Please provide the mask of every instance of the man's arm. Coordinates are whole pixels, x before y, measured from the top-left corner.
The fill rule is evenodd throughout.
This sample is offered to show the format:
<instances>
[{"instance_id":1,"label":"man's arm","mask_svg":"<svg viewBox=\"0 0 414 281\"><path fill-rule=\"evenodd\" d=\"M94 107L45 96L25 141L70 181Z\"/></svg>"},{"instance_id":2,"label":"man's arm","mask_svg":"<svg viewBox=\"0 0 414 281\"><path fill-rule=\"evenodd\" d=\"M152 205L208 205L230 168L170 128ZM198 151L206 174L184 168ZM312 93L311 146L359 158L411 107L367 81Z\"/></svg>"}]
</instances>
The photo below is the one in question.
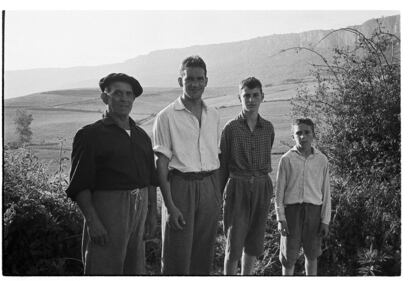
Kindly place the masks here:
<instances>
[{"instance_id":1,"label":"man's arm","mask_svg":"<svg viewBox=\"0 0 414 281\"><path fill-rule=\"evenodd\" d=\"M182 230L183 226L186 224L183 216L179 209L175 205L172 198L171 194L171 190L170 183L168 180L168 165L170 161L166 156L161 153L157 153L157 169L160 187L161 191L168 214L167 222L173 229L178 230Z\"/></svg>"},{"instance_id":2,"label":"man's arm","mask_svg":"<svg viewBox=\"0 0 414 281\"><path fill-rule=\"evenodd\" d=\"M228 126L226 125L223 130L221 135L220 142L220 153L219 157L220 161L220 171L219 169L220 175L220 183L221 193L223 193L226 184L228 179L229 173L228 167L229 163L230 151L231 147L230 142L230 138L229 133Z\"/></svg>"},{"instance_id":3,"label":"man's arm","mask_svg":"<svg viewBox=\"0 0 414 281\"><path fill-rule=\"evenodd\" d=\"M78 193L76 197L76 201L86 221L87 228L90 238L92 242L97 244L103 246L109 241L108 234L97 213L93 205L91 198L91 193L89 189L85 189Z\"/></svg>"},{"instance_id":4,"label":"man's arm","mask_svg":"<svg viewBox=\"0 0 414 281\"><path fill-rule=\"evenodd\" d=\"M72 162L70 176L70 182L66 192L71 199L77 203L85 219L88 233L92 242L104 246L108 241L108 234L97 213L93 205L91 198L91 190L94 186L94 181L96 169L95 164L95 157L94 134L89 134L85 128L83 128L77 132L74 138L71 159Z\"/></svg>"}]
</instances>

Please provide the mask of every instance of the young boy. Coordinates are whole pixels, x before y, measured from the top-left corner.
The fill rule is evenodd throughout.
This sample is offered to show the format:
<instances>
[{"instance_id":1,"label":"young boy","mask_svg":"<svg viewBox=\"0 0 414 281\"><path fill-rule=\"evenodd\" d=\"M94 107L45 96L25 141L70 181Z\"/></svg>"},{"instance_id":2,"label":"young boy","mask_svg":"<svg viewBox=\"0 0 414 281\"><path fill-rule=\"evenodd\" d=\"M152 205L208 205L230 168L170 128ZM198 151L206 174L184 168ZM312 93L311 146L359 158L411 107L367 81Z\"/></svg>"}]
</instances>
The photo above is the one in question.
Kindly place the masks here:
<instances>
[{"instance_id":1,"label":"young boy","mask_svg":"<svg viewBox=\"0 0 414 281\"><path fill-rule=\"evenodd\" d=\"M276 181L275 204L278 223L278 229L281 234L280 249L280 260L282 264L282 275L293 275L295 263L298 257L300 246L303 245L305 260L306 275L317 275L317 259L321 254L321 239L327 236L331 213L330 181L329 177L328 162L326 156L312 146L312 142L315 136L315 126L311 119L296 119L292 125L294 141L296 145L283 155L280 161Z\"/></svg>"},{"instance_id":2,"label":"young boy","mask_svg":"<svg viewBox=\"0 0 414 281\"><path fill-rule=\"evenodd\" d=\"M275 136L272 124L259 115L259 108L264 98L261 82L252 76L240 82L238 96L241 103L241 113L235 118L227 123L223 130L220 143L221 157L222 186L225 185L224 196L224 217L223 221L225 234L227 238L224 265L224 275L236 275L238 263L242 256L241 275L251 275L257 257L263 253L264 235L266 220L269 209L272 192L272 182L268 174L271 170L271 150Z\"/></svg>"}]
</instances>

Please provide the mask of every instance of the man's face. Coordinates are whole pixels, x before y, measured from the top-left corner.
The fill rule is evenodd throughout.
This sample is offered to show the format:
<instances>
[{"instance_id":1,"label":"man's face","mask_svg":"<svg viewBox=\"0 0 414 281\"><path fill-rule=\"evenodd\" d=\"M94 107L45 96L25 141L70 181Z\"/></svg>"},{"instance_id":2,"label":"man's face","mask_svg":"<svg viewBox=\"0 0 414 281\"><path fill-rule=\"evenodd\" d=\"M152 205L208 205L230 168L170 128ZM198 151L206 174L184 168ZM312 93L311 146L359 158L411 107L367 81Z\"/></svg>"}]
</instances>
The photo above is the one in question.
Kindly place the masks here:
<instances>
[{"instance_id":1,"label":"man's face","mask_svg":"<svg viewBox=\"0 0 414 281\"><path fill-rule=\"evenodd\" d=\"M135 97L131 86L129 83L118 81L119 82L114 82L109 85L109 91L106 95L106 101L104 101L108 106L109 113L123 117L128 117L132 109L133 101L134 103Z\"/></svg>"},{"instance_id":2,"label":"man's face","mask_svg":"<svg viewBox=\"0 0 414 281\"><path fill-rule=\"evenodd\" d=\"M299 149L306 149L310 148L313 141L314 135L312 131L312 127L308 125L304 124L300 124L298 125L294 125L293 128L293 135L296 145Z\"/></svg>"},{"instance_id":3,"label":"man's face","mask_svg":"<svg viewBox=\"0 0 414 281\"><path fill-rule=\"evenodd\" d=\"M179 85L183 88L183 92L186 98L193 100L197 100L201 99L203 93L208 81L207 77L205 76L205 72L203 68L199 67L187 67L182 71L182 76L178 78Z\"/></svg>"},{"instance_id":4,"label":"man's face","mask_svg":"<svg viewBox=\"0 0 414 281\"><path fill-rule=\"evenodd\" d=\"M242 110L245 112L258 112L260 105L263 100L264 97L262 91L258 88L248 89L250 88L245 87L240 91L239 98L241 102L242 106Z\"/></svg>"}]
</instances>

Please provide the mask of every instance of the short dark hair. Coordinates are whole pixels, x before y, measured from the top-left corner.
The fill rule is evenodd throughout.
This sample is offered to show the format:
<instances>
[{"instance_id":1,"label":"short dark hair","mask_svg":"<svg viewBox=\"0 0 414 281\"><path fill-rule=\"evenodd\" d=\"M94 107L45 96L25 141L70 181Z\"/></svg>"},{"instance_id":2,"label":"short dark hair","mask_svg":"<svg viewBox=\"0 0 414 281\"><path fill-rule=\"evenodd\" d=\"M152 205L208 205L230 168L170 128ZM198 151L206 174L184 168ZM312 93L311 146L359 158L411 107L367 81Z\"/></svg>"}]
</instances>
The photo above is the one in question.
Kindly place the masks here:
<instances>
[{"instance_id":1,"label":"short dark hair","mask_svg":"<svg viewBox=\"0 0 414 281\"><path fill-rule=\"evenodd\" d=\"M310 126L312 130L313 135L316 136L315 131L315 125L313 121L309 118L298 118L294 120L292 124L292 129L293 127L293 126L303 124Z\"/></svg>"},{"instance_id":2,"label":"short dark hair","mask_svg":"<svg viewBox=\"0 0 414 281\"><path fill-rule=\"evenodd\" d=\"M249 89L259 88L262 94L263 94L262 88L262 84L261 84L260 80L254 77L248 77L240 82L239 87L239 92L240 92L245 88L247 87Z\"/></svg>"},{"instance_id":3,"label":"short dark hair","mask_svg":"<svg viewBox=\"0 0 414 281\"><path fill-rule=\"evenodd\" d=\"M206 78L207 76L207 70L206 65L204 61L200 56L196 55L194 56L190 56L184 59L181 64L179 71L180 75L182 76L184 71L186 67L200 67L204 70Z\"/></svg>"}]
</instances>

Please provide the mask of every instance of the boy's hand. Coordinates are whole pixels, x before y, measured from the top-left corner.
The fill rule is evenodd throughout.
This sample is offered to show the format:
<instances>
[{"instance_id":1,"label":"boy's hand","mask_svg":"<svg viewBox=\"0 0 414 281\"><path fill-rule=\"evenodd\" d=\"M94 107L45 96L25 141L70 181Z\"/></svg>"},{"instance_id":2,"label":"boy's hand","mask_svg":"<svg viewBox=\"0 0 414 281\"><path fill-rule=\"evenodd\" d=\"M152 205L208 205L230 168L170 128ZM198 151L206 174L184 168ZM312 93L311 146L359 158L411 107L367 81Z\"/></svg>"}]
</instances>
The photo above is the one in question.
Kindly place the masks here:
<instances>
[{"instance_id":1,"label":"boy's hand","mask_svg":"<svg viewBox=\"0 0 414 281\"><path fill-rule=\"evenodd\" d=\"M278 224L278 230L282 236L288 236L289 234L288 225L287 227L287 222L285 221L279 221Z\"/></svg>"},{"instance_id":2,"label":"boy's hand","mask_svg":"<svg viewBox=\"0 0 414 281\"><path fill-rule=\"evenodd\" d=\"M186 223L182 214L178 208L174 207L170 209L172 210L168 210L167 222L173 230L182 230Z\"/></svg>"},{"instance_id":3,"label":"boy's hand","mask_svg":"<svg viewBox=\"0 0 414 281\"><path fill-rule=\"evenodd\" d=\"M324 223L321 223L320 226L319 234L324 238L326 238L328 236L329 230L329 225Z\"/></svg>"}]
</instances>

